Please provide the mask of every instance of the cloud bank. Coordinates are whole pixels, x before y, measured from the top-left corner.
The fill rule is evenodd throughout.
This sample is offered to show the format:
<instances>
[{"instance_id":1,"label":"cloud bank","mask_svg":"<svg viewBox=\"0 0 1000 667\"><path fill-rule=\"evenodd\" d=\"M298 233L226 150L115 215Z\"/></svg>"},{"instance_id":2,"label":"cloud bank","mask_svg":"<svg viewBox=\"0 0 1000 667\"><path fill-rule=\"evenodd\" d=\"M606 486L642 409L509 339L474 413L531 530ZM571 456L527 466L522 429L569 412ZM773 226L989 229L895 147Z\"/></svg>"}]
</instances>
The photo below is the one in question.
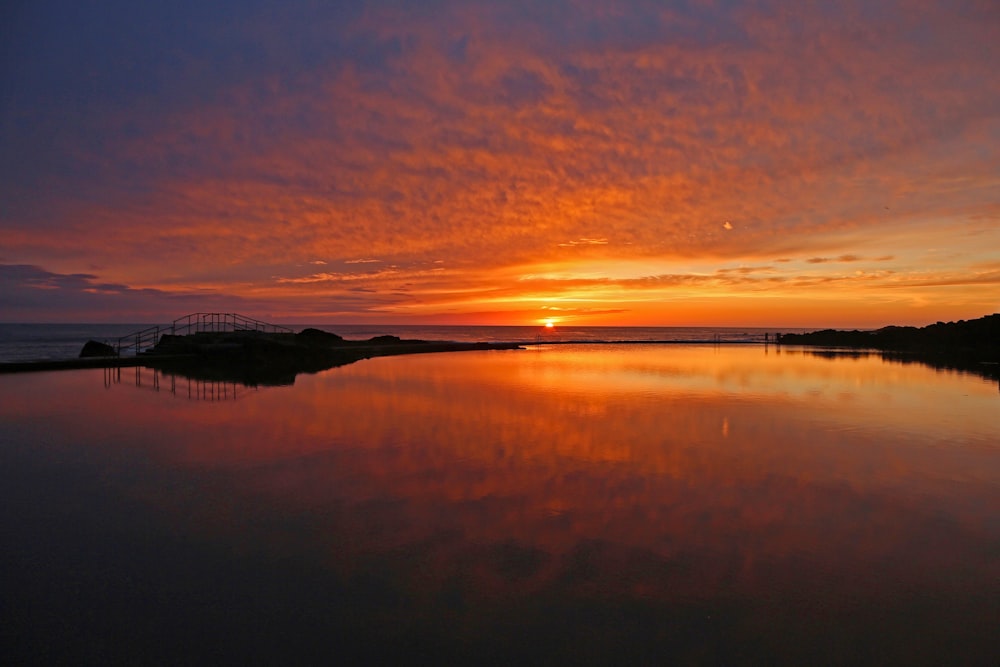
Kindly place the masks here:
<instances>
[{"instance_id":1,"label":"cloud bank","mask_svg":"<svg viewBox=\"0 0 1000 667\"><path fill-rule=\"evenodd\" d=\"M698 323L868 323L876 317L915 322L986 314L1000 307L994 286L973 266L1000 260L1000 79L1000 9L992 2L701 3L567 2L351 3L349 7L255 2L82 8L68 2L36 3L15 10L0 81L5 102L0 131L0 261L48 273L65 300L19 289L20 306L58 319L68 306L94 305L95 317L141 309L139 294L203 294L279 315L350 321L535 321L555 306L575 309L577 322ZM121 286L102 302L87 301L75 280Z\"/></svg>"}]
</instances>

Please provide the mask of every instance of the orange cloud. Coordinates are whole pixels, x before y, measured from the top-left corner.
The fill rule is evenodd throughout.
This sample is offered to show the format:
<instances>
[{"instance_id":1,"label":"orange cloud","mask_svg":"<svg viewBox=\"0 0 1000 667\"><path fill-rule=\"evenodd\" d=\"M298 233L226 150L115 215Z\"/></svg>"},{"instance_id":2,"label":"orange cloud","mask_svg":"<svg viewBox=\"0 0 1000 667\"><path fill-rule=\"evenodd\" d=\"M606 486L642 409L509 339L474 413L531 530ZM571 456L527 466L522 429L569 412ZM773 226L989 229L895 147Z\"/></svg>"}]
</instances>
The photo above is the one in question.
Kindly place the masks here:
<instances>
[{"instance_id":1,"label":"orange cloud","mask_svg":"<svg viewBox=\"0 0 1000 667\"><path fill-rule=\"evenodd\" d=\"M633 322L697 324L704 311L675 309L677 301L708 300L734 313L741 298L783 319L807 299L822 298L831 323L850 323L858 302L878 291L885 318L917 322L936 307L974 317L998 307L975 266L996 260L1000 157L985 149L995 135L1000 51L990 38L996 10L974 4L961 14L945 4L845 4L836 18L805 7L738 8L705 16L684 9L637 6L610 13L599 3L583 2L556 22L540 8L445 4L436 10L373 7L344 21L321 16L300 25L293 16L249 17L235 39L251 39L280 67L234 68L238 75L213 81L205 96L184 82L209 76L194 56L170 81L180 98L141 92L83 115L84 128L106 139L98 152L73 137L76 162L94 170L93 192L60 197L40 205L53 216L42 226L20 197L0 229L1 260L70 275L100 267L100 280L168 292L202 289L317 316L479 318L483 312L537 312L555 300L571 300L581 317L619 302ZM298 40L317 49L309 59L269 23L301 27Z\"/></svg>"}]
</instances>

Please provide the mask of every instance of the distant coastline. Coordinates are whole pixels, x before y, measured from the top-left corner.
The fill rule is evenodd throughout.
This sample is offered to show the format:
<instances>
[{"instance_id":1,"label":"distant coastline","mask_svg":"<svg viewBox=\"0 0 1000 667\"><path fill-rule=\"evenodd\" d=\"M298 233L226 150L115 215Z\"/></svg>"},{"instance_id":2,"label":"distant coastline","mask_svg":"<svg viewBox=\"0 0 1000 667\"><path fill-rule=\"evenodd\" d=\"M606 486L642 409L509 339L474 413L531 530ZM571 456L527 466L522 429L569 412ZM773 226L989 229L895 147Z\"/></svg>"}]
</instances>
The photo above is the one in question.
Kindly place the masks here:
<instances>
[{"instance_id":1,"label":"distant coastline","mask_svg":"<svg viewBox=\"0 0 1000 667\"><path fill-rule=\"evenodd\" d=\"M940 322L920 328L914 327L889 326L872 331L849 331L828 329L809 333L780 335L779 342L783 345L798 345L873 349L886 352L908 353L925 356L951 356L986 362L1000 362L1000 314L992 314L978 319L944 323Z\"/></svg>"},{"instance_id":2,"label":"distant coastline","mask_svg":"<svg viewBox=\"0 0 1000 667\"><path fill-rule=\"evenodd\" d=\"M944 323L940 322L923 327L908 327L890 326L871 331L847 331L830 329L808 333L781 335L779 341L780 346L800 346L812 349L814 354L841 354L872 350L886 360L898 363L920 363L937 368L968 372L1000 382L1000 314L993 314L977 319Z\"/></svg>"}]
</instances>

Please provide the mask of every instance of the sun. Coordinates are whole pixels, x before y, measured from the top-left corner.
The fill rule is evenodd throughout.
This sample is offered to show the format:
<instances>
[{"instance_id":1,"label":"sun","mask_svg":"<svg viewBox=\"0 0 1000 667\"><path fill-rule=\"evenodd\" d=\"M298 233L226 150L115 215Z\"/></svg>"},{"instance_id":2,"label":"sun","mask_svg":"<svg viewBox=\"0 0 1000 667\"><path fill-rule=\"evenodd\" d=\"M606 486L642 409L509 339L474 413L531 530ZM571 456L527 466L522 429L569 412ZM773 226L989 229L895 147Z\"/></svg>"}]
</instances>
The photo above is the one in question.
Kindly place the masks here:
<instances>
[{"instance_id":1,"label":"sun","mask_svg":"<svg viewBox=\"0 0 1000 667\"><path fill-rule=\"evenodd\" d=\"M549 319L544 321L544 326L549 329L553 328L555 327L555 323L553 320Z\"/></svg>"}]
</instances>

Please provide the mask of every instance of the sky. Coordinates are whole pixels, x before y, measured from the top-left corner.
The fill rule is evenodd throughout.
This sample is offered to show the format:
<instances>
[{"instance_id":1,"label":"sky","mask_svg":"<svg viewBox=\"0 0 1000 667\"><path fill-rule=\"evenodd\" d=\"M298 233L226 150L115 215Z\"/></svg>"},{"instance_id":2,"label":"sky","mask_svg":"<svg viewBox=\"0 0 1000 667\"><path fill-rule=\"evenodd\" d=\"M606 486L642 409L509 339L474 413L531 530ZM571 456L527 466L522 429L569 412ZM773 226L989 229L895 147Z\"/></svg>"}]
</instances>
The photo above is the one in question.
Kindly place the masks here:
<instances>
[{"instance_id":1,"label":"sky","mask_svg":"<svg viewBox=\"0 0 1000 667\"><path fill-rule=\"evenodd\" d=\"M274 322L448 324L872 327L977 318L1000 309L1000 6L995 0L794 2L537 0L382 2L30 1L6 2L0 12L0 322L166 322L190 312L235 312Z\"/></svg>"}]
</instances>

